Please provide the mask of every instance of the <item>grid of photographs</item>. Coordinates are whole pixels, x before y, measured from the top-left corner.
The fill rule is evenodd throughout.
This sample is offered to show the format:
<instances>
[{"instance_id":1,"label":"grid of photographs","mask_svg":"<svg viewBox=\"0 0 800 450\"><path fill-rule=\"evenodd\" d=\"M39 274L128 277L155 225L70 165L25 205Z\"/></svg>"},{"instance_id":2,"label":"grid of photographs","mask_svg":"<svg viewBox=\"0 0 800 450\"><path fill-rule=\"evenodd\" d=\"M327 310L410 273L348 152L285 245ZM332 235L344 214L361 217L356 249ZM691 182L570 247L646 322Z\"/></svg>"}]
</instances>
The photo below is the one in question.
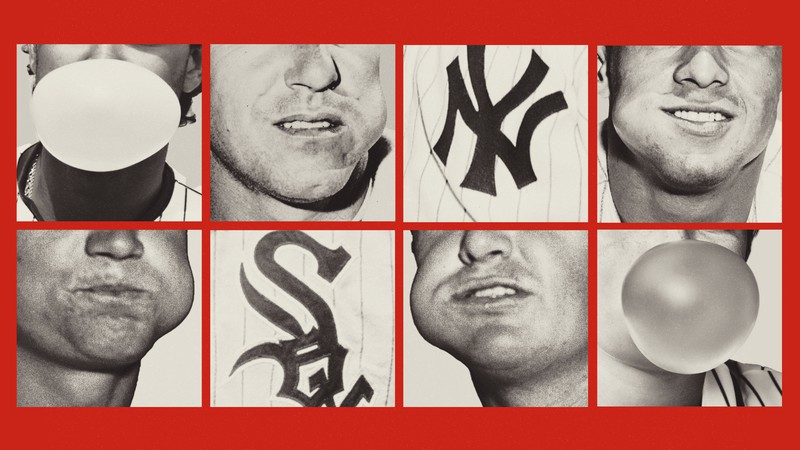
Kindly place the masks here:
<instances>
[{"instance_id":1,"label":"grid of photographs","mask_svg":"<svg viewBox=\"0 0 800 450\"><path fill-rule=\"evenodd\" d=\"M356 407L447 407L782 406L782 47L758 46L415 45L326 44L18 44L17 49L17 406Z\"/></svg>"}]
</instances>

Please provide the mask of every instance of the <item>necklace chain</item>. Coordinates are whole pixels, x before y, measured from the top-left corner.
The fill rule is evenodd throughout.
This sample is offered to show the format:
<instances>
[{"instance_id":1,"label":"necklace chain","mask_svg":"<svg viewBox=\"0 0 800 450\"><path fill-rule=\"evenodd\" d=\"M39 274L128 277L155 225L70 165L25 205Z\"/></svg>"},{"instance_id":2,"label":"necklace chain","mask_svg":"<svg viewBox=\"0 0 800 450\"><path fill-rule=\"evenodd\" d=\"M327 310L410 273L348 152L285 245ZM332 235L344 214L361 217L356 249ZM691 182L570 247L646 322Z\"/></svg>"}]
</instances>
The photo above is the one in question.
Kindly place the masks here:
<instances>
[{"instance_id":1,"label":"necklace chain","mask_svg":"<svg viewBox=\"0 0 800 450\"><path fill-rule=\"evenodd\" d=\"M33 187L34 180L36 173L38 163L39 155L37 154L35 159L30 168L26 181L24 189L24 197L31 198Z\"/></svg>"}]
</instances>

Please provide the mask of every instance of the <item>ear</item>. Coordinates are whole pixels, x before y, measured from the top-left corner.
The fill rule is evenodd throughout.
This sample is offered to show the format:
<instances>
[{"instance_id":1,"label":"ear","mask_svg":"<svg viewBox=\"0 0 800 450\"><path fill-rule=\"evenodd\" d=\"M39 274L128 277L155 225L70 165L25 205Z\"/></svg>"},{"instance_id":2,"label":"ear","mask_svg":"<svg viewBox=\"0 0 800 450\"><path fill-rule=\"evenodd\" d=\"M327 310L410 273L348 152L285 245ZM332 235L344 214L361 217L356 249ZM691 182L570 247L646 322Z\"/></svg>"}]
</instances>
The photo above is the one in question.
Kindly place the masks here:
<instances>
[{"instance_id":1,"label":"ear","mask_svg":"<svg viewBox=\"0 0 800 450\"><path fill-rule=\"evenodd\" d=\"M609 84L607 74L606 46L598 46L597 52L598 64L597 80L598 84L597 89L599 95L608 98L609 96Z\"/></svg>"},{"instance_id":2,"label":"ear","mask_svg":"<svg viewBox=\"0 0 800 450\"><path fill-rule=\"evenodd\" d=\"M190 53L187 62L183 87L182 89L184 93L191 93L197 90L201 86L202 78L202 46L196 45L190 45Z\"/></svg>"},{"instance_id":3,"label":"ear","mask_svg":"<svg viewBox=\"0 0 800 450\"><path fill-rule=\"evenodd\" d=\"M35 73L36 67L35 68L36 56L36 46L32 44L21 44L21 51L29 56L28 65L31 72Z\"/></svg>"}]
</instances>

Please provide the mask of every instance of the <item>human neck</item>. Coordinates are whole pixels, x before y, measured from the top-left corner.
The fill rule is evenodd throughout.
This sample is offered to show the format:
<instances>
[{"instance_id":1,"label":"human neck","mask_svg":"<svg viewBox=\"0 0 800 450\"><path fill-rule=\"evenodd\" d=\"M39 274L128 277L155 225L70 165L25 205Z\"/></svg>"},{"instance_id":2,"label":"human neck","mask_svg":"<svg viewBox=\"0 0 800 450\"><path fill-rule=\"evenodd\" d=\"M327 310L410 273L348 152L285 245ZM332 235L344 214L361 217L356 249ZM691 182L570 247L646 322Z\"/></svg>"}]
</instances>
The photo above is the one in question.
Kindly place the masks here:
<instances>
[{"instance_id":1,"label":"human neck","mask_svg":"<svg viewBox=\"0 0 800 450\"><path fill-rule=\"evenodd\" d=\"M634 156L618 136L609 121L605 131L607 140L607 164L611 195L622 222L747 222L758 183L765 152L743 167L738 173L721 183L705 191L694 193L679 193L668 189L649 175L647 169Z\"/></svg>"},{"instance_id":2,"label":"human neck","mask_svg":"<svg viewBox=\"0 0 800 450\"><path fill-rule=\"evenodd\" d=\"M167 145L155 154L132 166L118 170L107 172L91 172L75 168L58 160L43 147L39 156L31 196L33 202L44 220L141 220L142 215L151 207L161 191L166 161Z\"/></svg>"},{"instance_id":3,"label":"human neck","mask_svg":"<svg viewBox=\"0 0 800 450\"><path fill-rule=\"evenodd\" d=\"M117 372L98 372L78 370L47 361L18 347L17 358L17 406L130 406L137 383L140 366L138 362Z\"/></svg>"},{"instance_id":4,"label":"human neck","mask_svg":"<svg viewBox=\"0 0 800 450\"><path fill-rule=\"evenodd\" d=\"M485 406L587 406L588 393L587 357L585 352L566 362L557 362L545 369L534 374L523 377L509 377L486 374L482 374L476 371L471 371L472 379L481 402Z\"/></svg>"},{"instance_id":5,"label":"human neck","mask_svg":"<svg viewBox=\"0 0 800 450\"><path fill-rule=\"evenodd\" d=\"M634 367L614 358L603 350L598 348L598 361L597 365L598 375L598 406L700 406L702 402L702 394L705 374L677 374L660 370L647 370Z\"/></svg>"},{"instance_id":6,"label":"human neck","mask_svg":"<svg viewBox=\"0 0 800 450\"><path fill-rule=\"evenodd\" d=\"M354 174L341 191L329 199L314 203L313 208L297 204L289 204L266 194L252 190L243 184L230 173L212 151L211 166L211 176L213 189L211 189L211 208L213 220L237 221L242 220L255 221L341 221L352 220L358 212L366 197L369 180L365 176L363 168L356 168Z\"/></svg>"}]
</instances>

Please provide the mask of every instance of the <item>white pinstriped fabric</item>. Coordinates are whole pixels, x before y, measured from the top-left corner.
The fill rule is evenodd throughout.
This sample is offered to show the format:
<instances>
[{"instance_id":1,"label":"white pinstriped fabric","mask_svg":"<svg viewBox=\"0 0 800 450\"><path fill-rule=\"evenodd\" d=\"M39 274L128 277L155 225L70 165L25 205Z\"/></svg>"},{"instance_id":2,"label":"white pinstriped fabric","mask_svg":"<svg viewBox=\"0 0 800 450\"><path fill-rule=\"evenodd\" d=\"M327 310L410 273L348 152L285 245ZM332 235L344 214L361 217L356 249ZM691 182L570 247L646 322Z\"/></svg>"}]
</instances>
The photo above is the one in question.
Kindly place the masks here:
<instances>
[{"instance_id":1,"label":"white pinstriped fabric","mask_svg":"<svg viewBox=\"0 0 800 450\"><path fill-rule=\"evenodd\" d=\"M743 406L782 406L782 374L766 367L752 364L738 363L742 374L735 374L724 364L706 373L704 382L702 406L737 406L736 400L737 396L733 385L737 384L741 395Z\"/></svg>"},{"instance_id":2,"label":"white pinstriped fabric","mask_svg":"<svg viewBox=\"0 0 800 450\"><path fill-rule=\"evenodd\" d=\"M357 406L393 406L395 385L394 372L394 238L390 231L307 231L303 232L329 249L344 248L351 258L331 283L317 275L318 262L311 253L294 245L280 246L275 255L275 261L324 299L333 313L339 342L347 351L343 371L344 391L333 397L338 407L351 387L362 374L374 391L370 401L361 400ZM296 318L305 332L319 326L304 307L274 282L263 275L255 265L254 254L256 245L269 231L216 231L212 234L211 255L212 334L211 341L211 406L302 406L297 402L277 395L284 378L284 368L273 359L258 359L233 370L237 360L245 351L259 344L291 339L290 335L262 316L247 301L240 282L240 268L243 263L246 277L258 291ZM299 389L309 395L316 391L309 388L309 376L322 368L330 378L328 362L326 358L301 367Z\"/></svg>"},{"instance_id":3,"label":"white pinstriped fabric","mask_svg":"<svg viewBox=\"0 0 800 450\"><path fill-rule=\"evenodd\" d=\"M588 63L586 46L487 46L485 52L485 77L490 98L494 104L517 83L531 60L531 49L550 67L540 86L504 119L501 130L511 141L515 141L523 117L530 106L543 97L558 91L563 92L568 108L543 119L533 134L529 150L537 181L519 189L504 163L497 157L494 176L497 192L495 196L460 186L470 165L476 143L476 136L458 114L449 157L445 166L432 150L443 131L448 104L448 85L447 66L458 57L462 76L472 103L477 104L467 70L467 46L407 46L404 50L404 219L409 222L474 221L484 222L501 221L517 222L546 221L587 221Z\"/></svg>"}]
</instances>

